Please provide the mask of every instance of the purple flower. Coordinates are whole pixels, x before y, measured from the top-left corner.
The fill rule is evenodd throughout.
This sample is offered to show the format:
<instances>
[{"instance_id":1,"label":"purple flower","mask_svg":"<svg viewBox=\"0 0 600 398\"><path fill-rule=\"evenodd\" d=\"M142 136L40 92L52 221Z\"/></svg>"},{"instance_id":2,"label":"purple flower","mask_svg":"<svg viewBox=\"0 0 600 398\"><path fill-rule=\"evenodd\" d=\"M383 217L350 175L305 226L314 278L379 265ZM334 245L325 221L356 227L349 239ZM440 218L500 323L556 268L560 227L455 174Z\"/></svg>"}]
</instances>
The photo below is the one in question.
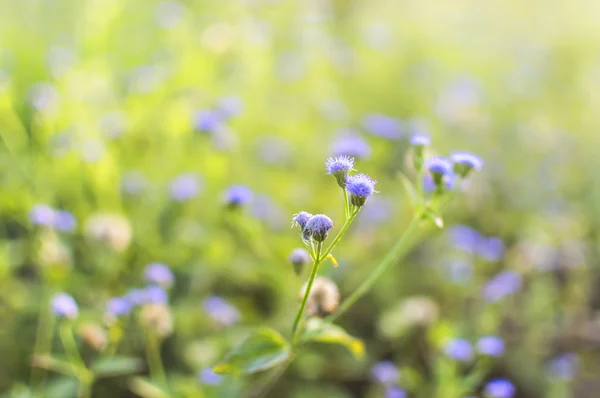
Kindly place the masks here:
<instances>
[{"instance_id":1,"label":"purple flower","mask_svg":"<svg viewBox=\"0 0 600 398\"><path fill-rule=\"evenodd\" d=\"M212 319L224 326L228 326L238 322L240 318L240 314L238 310L221 297L215 296L210 296L204 300L203 305L204 309Z\"/></svg>"},{"instance_id":2,"label":"purple flower","mask_svg":"<svg viewBox=\"0 0 600 398\"><path fill-rule=\"evenodd\" d=\"M396 386L393 386L386 389L385 394L385 398L406 398L407 396L406 392L401 388Z\"/></svg>"},{"instance_id":3,"label":"purple flower","mask_svg":"<svg viewBox=\"0 0 600 398\"><path fill-rule=\"evenodd\" d=\"M354 159L350 157L344 155L340 155L335 157L327 159L325 166L327 170L327 174L333 175L336 179L340 187L344 188L348 178L348 174L353 170L354 163Z\"/></svg>"},{"instance_id":4,"label":"purple flower","mask_svg":"<svg viewBox=\"0 0 600 398\"><path fill-rule=\"evenodd\" d=\"M448 270L448 277L450 281L454 283L461 284L468 282L472 279L473 273L473 267L471 262L457 259L452 259L445 264Z\"/></svg>"},{"instance_id":5,"label":"purple flower","mask_svg":"<svg viewBox=\"0 0 600 398\"><path fill-rule=\"evenodd\" d=\"M29 216L31 221L34 225L41 226L52 227L54 224L56 216L55 210L51 207L47 205L42 204L38 204L33 207L30 211Z\"/></svg>"},{"instance_id":6,"label":"purple flower","mask_svg":"<svg viewBox=\"0 0 600 398\"><path fill-rule=\"evenodd\" d=\"M402 129L401 122L395 118L380 114L372 114L365 117L363 121L363 126L367 132L373 135L388 139L396 140L402 137Z\"/></svg>"},{"instance_id":7,"label":"purple flower","mask_svg":"<svg viewBox=\"0 0 600 398\"><path fill-rule=\"evenodd\" d=\"M57 293L51 300L50 305L53 312L57 317L62 318L75 318L78 314L78 306L76 302L72 296L68 294L64 293Z\"/></svg>"},{"instance_id":8,"label":"purple flower","mask_svg":"<svg viewBox=\"0 0 600 398\"><path fill-rule=\"evenodd\" d=\"M496 357L502 356L504 352L504 343L502 339L496 336L484 336L479 339L477 343L477 347L479 352L485 355Z\"/></svg>"},{"instance_id":9,"label":"purple flower","mask_svg":"<svg viewBox=\"0 0 600 398\"><path fill-rule=\"evenodd\" d=\"M77 222L73 214L67 211L63 210L58 210L55 212L54 227L57 229L66 232L72 232L77 227Z\"/></svg>"},{"instance_id":10,"label":"purple flower","mask_svg":"<svg viewBox=\"0 0 600 398\"><path fill-rule=\"evenodd\" d=\"M155 284L165 287L168 287L172 285L174 281L174 277L172 272L168 266L164 264L160 263L151 263L145 268L144 275L145 279L148 283Z\"/></svg>"},{"instance_id":11,"label":"purple flower","mask_svg":"<svg viewBox=\"0 0 600 398\"><path fill-rule=\"evenodd\" d=\"M146 294L144 290L142 289L131 289L125 296L128 301L134 306L143 304L146 300Z\"/></svg>"},{"instance_id":12,"label":"purple flower","mask_svg":"<svg viewBox=\"0 0 600 398\"><path fill-rule=\"evenodd\" d=\"M360 173L360 174L349 176L346 184L346 188L350 196L350 200L351 204L359 207L364 205L369 197L375 192L374 188L377 181L372 179L367 174Z\"/></svg>"},{"instance_id":13,"label":"purple flower","mask_svg":"<svg viewBox=\"0 0 600 398\"><path fill-rule=\"evenodd\" d=\"M233 207L237 207L242 206L248 203L252 198L252 191L247 187L243 185L234 185L229 188L225 193L225 201L228 206Z\"/></svg>"},{"instance_id":14,"label":"purple flower","mask_svg":"<svg viewBox=\"0 0 600 398\"><path fill-rule=\"evenodd\" d=\"M193 173L186 173L178 176L173 179L170 185L170 192L173 199L180 202L186 201L198 195L200 190L201 182L199 176Z\"/></svg>"},{"instance_id":15,"label":"purple flower","mask_svg":"<svg viewBox=\"0 0 600 398\"><path fill-rule=\"evenodd\" d=\"M293 265L295 273L298 275L301 273L305 265L311 262L311 258L309 254L305 249L301 248L295 248L291 253L288 260Z\"/></svg>"},{"instance_id":16,"label":"purple flower","mask_svg":"<svg viewBox=\"0 0 600 398\"><path fill-rule=\"evenodd\" d=\"M503 271L490 280L483 288L483 296L486 301L491 302L496 302L502 299L506 296L514 293L521 289L522 283L522 278L519 273L512 271Z\"/></svg>"},{"instance_id":17,"label":"purple flower","mask_svg":"<svg viewBox=\"0 0 600 398\"><path fill-rule=\"evenodd\" d=\"M470 172L474 170L476 171L480 170L483 165L483 161L477 156L471 153L467 152L455 152L451 154L451 159L454 164L454 172L458 175L462 177L467 177Z\"/></svg>"},{"instance_id":18,"label":"purple flower","mask_svg":"<svg viewBox=\"0 0 600 398\"><path fill-rule=\"evenodd\" d=\"M515 394L516 390L514 385L509 381L505 379L494 379L487 384L484 388L484 393L486 397L491 398L512 398Z\"/></svg>"},{"instance_id":19,"label":"purple flower","mask_svg":"<svg viewBox=\"0 0 600 398\"><path fill-rule=\"evenodd\" d=\"M473 350L472 346L470 342L464 339L457 338L449 341L444 348L444 351L447 356L451 358L462 362L466 362L470 361L473 357Z\"/></svg>"},{"instance_id":20,"label":"purple flower","mask_svg":"<svg viewBox=\"0 0 600 398\"><path fill-rule=\"evenodd\" d=\"M205 110L201 111L198 111L195 116L195 127L196 131L201 132L206 132L213 133L219 129L222 124L222 116L218 113L214 111L210 110Z\"/></svg>"},{"instance_id":21,"label":"purple flower","mask_svg":"<svg viewBox=\"0 0 600 398\"><path fill-rule=\"evenodd\" d=\"M243 105L241 99L235 96L225 96L220 99L217 104L216 108L224 117L229 118L236 116L241 113Z\"/></svg>"},{"instance_id":22,"label":"purple flower","mask_svg":"<svg viewBox=\"0 0 600 398\"><path fill-rule=\"evenodd\" d=\"M444 158L440 157L433 157L428 159L426 163L427 168L434 178L434 182L437 176L443 176L452 173L452 163L448 160Z\"/></svg>"},{"instance_id":23,"label":"purple flower","mask_svg":"<svg viewBox=\"0 0 600 398\"><path fill-rule=\"evenodd\" d=\"M451 228L448 233L452 245L456 247L469 253L473 253L477 249L479 245L481 240L481 236L478 231L468 226L462 225L456 225Z\"/></svg>"},{"instance_id":24,"label":"purple flower","mask_svg":"<svg viewBox=\"0 0 600 398\"><path fill-rule=\"evenodd\" d=\"M425 192L431 193L436 190L436 185L431 174L423 174L423 188ZM442 177L442 181L444 184L444 188L448 191L453 189L456 183L456 179L454 174L449 174Z\"/></svg>"},{"instance_id":25,"label":"purple flower","mask_svg":"<svg viewBox=\"0 0 600 398\"><path fill-rule=\"evenodd\" d=\"M334 155L344 155L361 159L362 158L366 158L370 156L371 150L370 145L363 139L359 135L349 134L341 137L332 143L330 150Z\"/></svg>"},{"instance_id":26,"label":"purple flower","mask_svg":"<svg viewBox=\"0 0 600 398\"><path fill-rule=\"evenodd\" d=\"M488 261L495 261L499 260L502 256L504 252L505 246L503 242L500 238L496 237L486 238L481 238L477 248L477 253L483 258Z\"/></svg>"},{"instance_id":27,"label":"purple flower","mask_svg":"<svg viewBox=\"0 0 600 398\"><path fill-rule=\"evenodd\" d=\"M143 303L164 304L168 303L168 294L165 289L160 286L156 285L151 285L146 287L143 291Z\"/></svg>"},{"instance_id":28,"label":"purple flower","mask_svg":"<svg viewBox=\"0 0 600 398\"><path fill-rule=\"evenodd\" d=\"M292 222L292 227L294 226L298 226L301 230L305 229L308 222L313 216L313 215L307 212L302 211L294 215Z\"/></svg>"},{"instance_id":29,"label":"purple flower","mask_svg":"<svg viewBox=\"0 0 600 398\"><path fill-rule=\"evenodd\" d=\"M383 385L391 385L395 383L398 379L399 375L399 370L396 365L389 361L382 361L375 364L371 369L371 374L375 380L379 383Z\"/></svg>"},{"instance_id":30,"label":"purple flower","mask_svg":"<svg viewBox=\"0 0 600 398\"><path fill-rule=\"evenodd\" d=\"M127 315L131 310L133 306L132 302L126 297L115 297L108 301L106 305L106 313L110 314L114 316L118 316Z\"/></svg>"},{"instance_id":31,"label":"purple flower","mask_svg":"<svg viewBox=\"0 0 600 398\"><path fill-rule=\"evenodd\" d=\"M410 138L410 142L412 146L419 147L425 147L430 145L430 138L427 134L415 134Z\"/></svg>"},{"instance_id":32,"label":"purple flower","mask_svg":"<svg viewBox=\"0 0 600 398\"><path fill-rule=\"evenodd\" d=\"M198 377L201 383L207 385L218 385L222 382L223 376L220 375L216 373L211 369L210 368L206 368L204 369L203 369L199 372Z\"/></svg>"},{"instance_id":33,"label":"purple flower","mask_svg":"<svg viewBox=\"0 0 600 398\"><path fill-rule=\"evenodd\" d=\"M311 217L306 224L304 231L306 233L313 237L317 242L321 242L326 239L330 230L334 225L332 220L327 216L322 214L318 214Z\"/></svg>"},{"instance_id":34,"label":"purple flower","mask_svg":"<svg viewBox=\"0 0 600 398\"><path fill-rule=\"evenodd\" d=\"M551 376L563 380L570 380L574 378L580 361L577 355L572 353L565 353L553 359L550 363L549 368L549 372Z\"/></svg>"}]
</instances>

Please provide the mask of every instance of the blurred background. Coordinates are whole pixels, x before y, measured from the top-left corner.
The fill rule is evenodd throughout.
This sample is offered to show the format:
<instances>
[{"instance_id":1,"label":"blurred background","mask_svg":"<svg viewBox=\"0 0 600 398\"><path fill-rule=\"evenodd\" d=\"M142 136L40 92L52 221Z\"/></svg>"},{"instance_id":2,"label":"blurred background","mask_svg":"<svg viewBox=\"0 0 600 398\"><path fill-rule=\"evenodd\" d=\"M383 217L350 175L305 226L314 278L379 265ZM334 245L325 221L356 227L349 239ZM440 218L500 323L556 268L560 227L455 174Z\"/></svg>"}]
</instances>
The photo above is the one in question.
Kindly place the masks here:
<instances>
[{"instance_id":1,"label":"blurred background","mask_svg":"<svg viewBox=\"0 0 600 398\"><path fill-rule=\"evenodd\" d=\"M298 292L307 275L296 276L287 256L303 243L288 223L298 210L328 214L339 228L344 221L340 189L322 165L328 155L345 154L356 157L358 169L378 180L377 190L335 252L340 268L324 267L322 273L336 281L344 298L358 286L398 239L413 214L398 173L412 175L407 158L410 135L424 132L432 138L432 153L446 156L453 150L469 150L481 156L486 164L447 208L444 231L432 229L339 323L366 343L366 357L358 361L341 347L307 345L268 396L273 397L433 397L429 386L437 382L439 398L452 380L440 380L435 370L447 339L463 338L474 344L483 335L501 337L505 348L472 396L481 397L486 380L502 377L516 385L515 397L594 397L600 387L600 341L598 252L600 219L600 119L600 6L593 0L560 1L270 0L80 0L0 0L0 316L0 391L7 397L75 397L73 379L31 367L33 352L64 355L49 301L58 291L72 294L79 306L79 316L71 322L85 362L90 364L102 355L103 338L118 342L118 354L143 361L129 374L97 380L92 397L143 397L142 379L147 373L143 339L135 315L122 316L116 326L107 302L147 286L146 266L162 262L173 272L168 301L172 318L160 352L175 397L242 397L255 380L222 378L209 369L252 326L269 325L287 334L298 305ZM455 379L470 370L468 362L455 371ZM401 387L406 395L390 395Z\"/></svg>"}]
</instances>

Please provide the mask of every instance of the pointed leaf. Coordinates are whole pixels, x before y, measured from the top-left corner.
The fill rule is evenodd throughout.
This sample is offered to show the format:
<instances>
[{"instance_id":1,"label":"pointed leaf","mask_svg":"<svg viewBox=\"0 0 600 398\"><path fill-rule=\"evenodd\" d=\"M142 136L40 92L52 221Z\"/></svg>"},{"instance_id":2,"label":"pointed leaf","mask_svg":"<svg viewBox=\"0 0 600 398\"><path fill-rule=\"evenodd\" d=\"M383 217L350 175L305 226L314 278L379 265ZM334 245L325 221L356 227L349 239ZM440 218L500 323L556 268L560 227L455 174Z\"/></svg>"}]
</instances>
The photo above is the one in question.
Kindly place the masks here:
<instances>
[{"instance_id":1,"label":"pointed leaf","mask_svg":"<svg viewBox=\"0 0 600 398\"><path fill-rule=\"evenodd\" d=\"M62 377L55 380L51 381L49 385L45 387L43 393L45 394L42 396L55 397L73 397L77 396L77 391L79 384L76 378Z\"/></svg>"},{"instance_id":2,"label":"pointed leaf","mask_svg":"<svg viewBox=\"0 0 600 398\"><path fill-rule=\"evenodd\" d=\"M357 358L362 358L364 355L364 344L361 340L350 335L341 327L321 320L317 318L311 318L307 323L305 334L303 336L302 341L307 342L317 342L329 344L338 344L345 347Z\"/></svg>"},{"instance_id":3,"label":"pointed leaf","mask_svg":"<svg viewBox=\"0 0 600 398\"><path fill-rule=\"evenodd\" d=\"M337 268L339 267L339 264L333 255L329 254L327 257L331 262L334 267Z\"/></svg>"},{"instance_id":4,"label":"pointed leaf","mask_svg":"<svg viewBox=\"0 0 600 398\"><path fill-rule=\"evenodd\" d=\"M97 360L92 367L93 371L97 378L120 376L140 372L144 367L143 363L140 359L133 357L129 357L115 356L117 357L104 358Z\"/></svg>"},{"instance_id":5,"label":"pointed leaf","mask_svg":"<svg viewBox=\"0 0 600 398\"><path fill-rule=\"evenodd\" d=\"M271 368L289 359L291 354L291 349L289 344L277 331L267 328L261 328L252 332L243 340L227 355L223 361L214 366L213 370L217 373L222 374L232 374L237 375L254 373Z\"/></svg>"}]
</instances>

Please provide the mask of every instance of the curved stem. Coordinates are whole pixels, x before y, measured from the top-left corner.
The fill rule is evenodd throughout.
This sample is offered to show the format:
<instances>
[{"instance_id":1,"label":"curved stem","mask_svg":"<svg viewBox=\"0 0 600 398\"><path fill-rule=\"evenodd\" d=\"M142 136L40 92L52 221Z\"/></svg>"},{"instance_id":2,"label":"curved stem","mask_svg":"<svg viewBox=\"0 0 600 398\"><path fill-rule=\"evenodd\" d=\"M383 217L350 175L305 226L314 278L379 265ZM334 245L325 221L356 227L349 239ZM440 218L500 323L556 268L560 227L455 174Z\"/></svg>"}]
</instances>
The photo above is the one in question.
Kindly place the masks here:
<instances>
[{"instance_id":1,"label":"curved stem","mask_svg":"<svg viewBox=\"0 0 600 398\"><path fill-rule=\"evenodd\" d=\"M419 217L415 217L411 222L403 234L400 239L371 274L340 306L337 312L326 318L326 321L334 321L343 314L357 301L368 292L389 267L393 264L405 253L409 246L410 239L416 230L419 224Z\"/></svg>"},{"instance_id":2,"label":"curved stem","mask_svg":"<svg viewBox=\"0 0 600 398\"><path fill-rule=\"evenodd\" d=\"M160 355L160 347L159 340L155 334L148 330L146 345L146 353L151 376L154 381L159 384L162 388L167 389L168 387L165 373Z\"/></svg>"}]
</instances>

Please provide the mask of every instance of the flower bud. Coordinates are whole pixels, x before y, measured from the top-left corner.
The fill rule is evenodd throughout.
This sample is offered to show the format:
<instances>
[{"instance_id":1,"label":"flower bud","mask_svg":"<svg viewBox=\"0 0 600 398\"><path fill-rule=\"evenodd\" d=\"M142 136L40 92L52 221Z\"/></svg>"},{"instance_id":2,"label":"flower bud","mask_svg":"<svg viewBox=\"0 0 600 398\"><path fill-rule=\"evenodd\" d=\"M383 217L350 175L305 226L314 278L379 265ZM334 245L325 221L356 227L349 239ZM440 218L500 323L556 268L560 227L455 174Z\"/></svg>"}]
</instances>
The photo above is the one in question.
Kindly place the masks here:
<instances>
[{"instance_id":1,"label":"flower bud","mask_svg":"<svg viewBox=\"0 0 600 398\"><path fill-rule=\"evenodd\" d=\"M248 187L241 185L236 185L230 187L225 193L225 203L227 207L233 209L241 207L247 204L252 198L252 191Z\"/></svg>"},{"instance_id":2,"label":"flower bud","mask_svg":"<svg viewBox=\"0 0 600 398\"><path fill-rule=\"evenodd\" d=\"M295 248L291 253L289 257L289 262L293 265L294 271L296 275L300 275L305 265L311 262L311 258L309 254L305 249L301 248Z\"/></svg>"},{"instance_id":3,"label":"flower bud","mask_svg":"<svg viewBox=\"0 0 600 398\"><path fill-rule=\"evenodd\" d=\"M411 137L410 142L412 146L413 150L413 164L416 171L420 172L422 169L424 161L424 156L425 148L430 145L430 139L428 135L422 134L416 134Z\"/></svg>"},{"instance_id":4,"label":"flower bud","mask_svg":"<svg viewBox=\"0 0 600 398\"><path fill-rule=\"evenodd\" d=\"M336 284L328 278L319 276L315 278L313 285L307 300L306 309L307 313L312 316L324 316L335 311L338 308L340 295L339 290ZM300 298L303 298L309 283L305 283L301 289L300 294Z\"/></svg>"},{"instance_id":5,"label":"flower bud","mask_svg":"<svg viewBox=\"0 0 600 398\"><path fill-rule=\"evenodd\" d=\"M471 153L467 152L455 152L451 155L451 159L453 163L454 172L460 177L465 178L474 170L476 171L480 170L483 165L483 161L477 156Z\"/></svg>"},{"instance_id":6,"label":"flower bud","mask_svg":"<svg viewBox=\"0 0 600 398\"><path fill-rule=\"evenodd\" d=\"M377 182L369 177L368 175L360 173L356 175L350 176L346 184L346 188L350 196L350 201L352 205L360 207L364 205L369 197L375 192L374 187Z\"/></svg>"},{"instance_id":7,"label":"flower bud","mask_svg":"<svg viewBox=\"0 0 600 398\"><path fill-rule=\"evenodd\" d=\"M436 187L438 192L443 192L447 183L445 179L448 176L452 174L452 163L445 158L437 157L432 157L426 162L426 166L431 176Z\"/></svg>"},{"instance_id":8,"label":"flower bud","mask_svg":"<svg viewBox=\"0 0 600 398\"><path fill-rule=\"evenodd\" d=\"M340 187L345 188L348 177L349 172L353 170L354 163L354 159L347 156L342 155L331 158L328 158L325 164L327 170L327 174L331 174L336 178L337 182Z\"/></svg>"},{"instance_id":9,"label":"flower bud","mask_svg":"<svg viewBox=\"0 0 600 398\"><path fill-rule=\"evenodd\" d=\"M304 233L307 234L308 233L311 237L318 242L323 242L328 236L329 231L333 228L334 225L332 220L327 216L322 214L318 214L310 218L306 225L304 229Z\"/></svg>"}]
</instances>

